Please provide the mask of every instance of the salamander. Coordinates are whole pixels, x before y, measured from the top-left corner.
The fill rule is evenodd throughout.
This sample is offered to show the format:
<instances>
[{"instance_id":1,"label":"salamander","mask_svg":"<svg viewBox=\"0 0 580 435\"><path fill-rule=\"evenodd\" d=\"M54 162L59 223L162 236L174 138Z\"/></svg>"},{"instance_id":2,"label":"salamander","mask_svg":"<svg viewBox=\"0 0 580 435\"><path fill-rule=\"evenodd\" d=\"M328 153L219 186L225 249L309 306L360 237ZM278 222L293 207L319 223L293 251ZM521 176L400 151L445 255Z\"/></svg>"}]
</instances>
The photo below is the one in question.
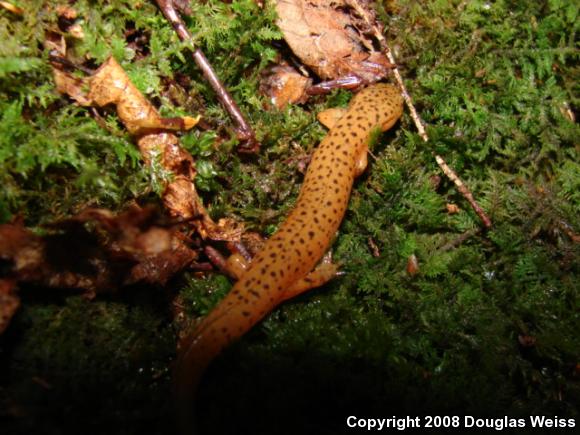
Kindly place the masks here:
<instances>
[{"instance_id":1,"label":"salamander","mask_svg":"<svg viewBox=\"0 0 580 435\"><path fill-rule=\"evenodd\" d=\"M239 338L282 302L308 289L322 284L334 276L337 270L335 266L324 262L316 267L328 249L341 222L346 210L354 180L366 167L369 141L374 130L378 128L384 131L393 126L403 113L403 100L399 90L394 86L386 84L376 84L364 89L354 96L347 109L331 109L318 118L331 129L313 154L294 208L275 234L270 238L226 296L188 335L184 341L176 363L174 387L177 402L178 422L182 429L191 425L192 401L201 376L214 357L233 341Z\"/></svg>"}]
</instances>

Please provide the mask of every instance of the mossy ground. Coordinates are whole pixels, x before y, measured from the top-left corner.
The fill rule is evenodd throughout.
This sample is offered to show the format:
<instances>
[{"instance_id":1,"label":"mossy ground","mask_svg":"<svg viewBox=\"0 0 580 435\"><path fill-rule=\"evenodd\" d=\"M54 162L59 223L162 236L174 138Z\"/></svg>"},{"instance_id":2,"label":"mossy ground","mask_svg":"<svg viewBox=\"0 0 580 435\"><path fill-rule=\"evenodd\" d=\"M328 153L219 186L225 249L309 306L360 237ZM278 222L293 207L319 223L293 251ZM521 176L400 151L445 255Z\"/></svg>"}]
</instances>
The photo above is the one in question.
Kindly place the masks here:
<instances>
[{"instance_id":1,"label":"mossy ground","mask_svg":"<svg viewBox=\"0 0 580 435\"><path fill-rule=\"evenodd\" d=\"M343 433L346 416L443 415L505 416L556 415L580 420L579 249L562 228L580 229L579 129L568 114L578 109L578 6L569 1L401 1L389 2L389 13L377 6L410 92L429 127L431 142L422 143L408 115L376 144L368 171L356 182L349 209L333 248L346 275L275 310L266 320L214 362L204 380L197 405L204 433ZM75 294L24 287L22 308L0 340L0 413L2 433L167 433L171 430L170 371L176 337L166 292L145 287L88 301ZM156 176L142 167L131 141L112 114L106 120L110 131L105 131L83 110L55 93L46 54L40 48L46 29L56 28L56 13L41 0L26 2L22 18L0 9L0 221L21 213L32 228L91 205L119 209L128 199L156 200ZM263 234L271 234L292 205L302 180L297 166L324 134L314 115L325 107L346 103L349 95L343 91L282 112L266 112L257 90L260 71L277 56L279 36L271 14L263 14L251 0L235 0L229 4L212 1L194 6L195 17L187 21L197 40L255 128L263 146L258 157L239 157L232 139L212 148L212 132L189 132L182 140L198 161L200 172L197 182L214 217L235 216ZM221 136L232 132L229 121L202 77L153 3L76 1L86 37L69 43L70 50L99 64L112 52L139 87L168 115L200 111ZM465 180L493 221L493 228L448 249L440 249L481 224L447 179L434 189L432 176L441 175L431 152L441 153ZM206 313L231 286L225 278L217 275L177 277L169 292L181 293L192 316ZM180 104L168 96L168 77L192 77ZM420 272L412 278L405 273L406 259L413 253L419 260ZM451 216L445 212L445 203L457 203L462 211ZM136 34L148 40L144 50L130 43ZM517 337L534 337L535 345L521 346ZM380 256L374 256L368 239L377 246Z\"/></svg>"}]
</instances>

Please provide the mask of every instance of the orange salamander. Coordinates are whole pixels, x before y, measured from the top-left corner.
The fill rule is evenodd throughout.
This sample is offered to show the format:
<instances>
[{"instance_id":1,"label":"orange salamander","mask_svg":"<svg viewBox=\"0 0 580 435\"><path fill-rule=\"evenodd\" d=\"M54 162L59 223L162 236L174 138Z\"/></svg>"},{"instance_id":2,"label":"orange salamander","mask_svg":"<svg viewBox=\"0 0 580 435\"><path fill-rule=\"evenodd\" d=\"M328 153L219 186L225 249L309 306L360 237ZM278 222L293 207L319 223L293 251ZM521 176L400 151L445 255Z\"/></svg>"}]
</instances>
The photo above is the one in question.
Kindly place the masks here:
<instances>
[{"instance_id":1,"label":"orange salamander","mask_svg":"<svg viewBox=\"0 0 580 435\"><path fill-rule=\"evenodd\" d=\"M174 383L179 423L182 430L190 426L193 419L192 401L201 376L214 357L233 341L239 338L282 302L309 289L323 284L337 274L336 266L323 262L316 267L330 245L346 211L354 179L364 171L367 163L368 142L374 129L388 130L399 118L403 110L403 99L397 87L387 84L375 84L361 91L353 97L348 109L331 109L319 115L319 119L331 129L314 152L295 206L286 220L255 257L228 294L192 331L185 340L177 359Z\"/></svg>"}]
</instances>

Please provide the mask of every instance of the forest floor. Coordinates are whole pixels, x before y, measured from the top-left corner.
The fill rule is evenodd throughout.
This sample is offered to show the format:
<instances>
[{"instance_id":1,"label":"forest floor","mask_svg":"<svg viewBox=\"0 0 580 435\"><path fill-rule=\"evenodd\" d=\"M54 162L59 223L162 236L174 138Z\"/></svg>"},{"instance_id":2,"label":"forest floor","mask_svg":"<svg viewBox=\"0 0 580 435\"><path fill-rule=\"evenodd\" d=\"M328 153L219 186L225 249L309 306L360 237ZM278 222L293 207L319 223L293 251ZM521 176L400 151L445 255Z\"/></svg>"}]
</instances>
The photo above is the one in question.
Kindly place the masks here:
<instances>
[{"instance_id":1,"label":"forest floor","mask_svg":"<svg viewBox=\"0 0 580 435\"><path fill-rule=\"evenodd\" d=\"M367 171L355 183L348 211L332 248L344 275L281 306L213 362L200 388L197 405L202 434L345 433L348 415L380 418L435 415L525 419L527 432L533 414L580 420L580 243L580 130L573 116L579 106L578 6L568 0L516 1L426 1L399 0L376 6L405 81L432 139L424 143L408 114L376 143ZM213 218L232 217L265 236L272 234L292 207L304 176L299 167L325 134L315 117L324 108L346 104L351 94L341 90L280 111L265 108L266 98L258 92L261 72L286 52L272 12L264 12L251 0L197 2L188 27L254 128L262 146L258 155L238 155L229 120L203 77L153 2L75 2L85 36L69 43L76 56L97 66L112 54L165 116L201 113L210 130L194 129L180 139L199 165L196 184ZM22 306L0 339L0 425L4 434L169 433L172 427L171 374L179 326L172 317L171 299L179 293L191 318L206 314L228 291L232 283L221 274L185 272L164 288L136 287L88 299L76 292L21 286ZM158 175L143 165L131 139L112 113L105 119L107 131L88 112L57 93L43 42L47 30L57 28L57 14L47 1L28 1L22 16L0 8L0 224L22 215L27 226L42 233L42 225L92 206L118 210L130 201L159 202ZM493 222L487 231L434 161L433 152L443 156L468 185ZM192 78L184 87L181 107L168 97L168 85L176 76ZM411 277L405 269L412 254L418 259L419 271ZM145 52L134 48L135 34L147 41ZM459 213L448 213L447 204L458 205Z\"/></svg>"}]
</instances>

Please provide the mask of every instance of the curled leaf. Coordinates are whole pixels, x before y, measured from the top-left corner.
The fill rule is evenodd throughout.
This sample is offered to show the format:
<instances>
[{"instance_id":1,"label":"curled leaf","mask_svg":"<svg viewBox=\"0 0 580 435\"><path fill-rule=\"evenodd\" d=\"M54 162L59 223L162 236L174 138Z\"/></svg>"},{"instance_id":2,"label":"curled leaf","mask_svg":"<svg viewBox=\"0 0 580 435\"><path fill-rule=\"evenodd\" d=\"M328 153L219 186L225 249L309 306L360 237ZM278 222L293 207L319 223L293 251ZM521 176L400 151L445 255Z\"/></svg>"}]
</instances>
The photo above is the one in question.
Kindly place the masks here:
<instances>
[{"instance_id":1,"label":"curled leaf","mask_svg":"<svg viewBox=\"0 0 580 435\"><path fill-rule=\"evenodd\" d=\"M165 187L163 198L164 204L172 216L192 222L203 237L219 240L239 240L242 228L233 221L226 220L215 223L210 217L195 189L194 180L196 173L194 160L189 153L182 148L174 132L188 130L197 124L200 118L187 116L170 118L161 117L156 109L140 92L114 58L110 57L87 79L79 79L55 66L55 80L59 91L73 97L80 105L103 107L110 105L115 105L120 120L135 138L137 145L146 164L151 165L158 162L162 167L173 175ZM88 86L88 92L84 93L83 86ZM60 53L65 50L61 46Z\"/></svg>"},{"instance_id":2,"label":"curled leaf","mask_svg":"<svg viewBox=\"0 0 580 435\"><path fill-rule=\"evenodd\" d=\"M119 117L129 132L135 135L140 135L156 129L179 131L191 129L199 121L199 117L188 117L162 118L156 110L130 80L126 73L112 56L101 65L90 79L90 89L88 97L92 104L101 107L115 103Z\"/></svg>"}]
</instances>

